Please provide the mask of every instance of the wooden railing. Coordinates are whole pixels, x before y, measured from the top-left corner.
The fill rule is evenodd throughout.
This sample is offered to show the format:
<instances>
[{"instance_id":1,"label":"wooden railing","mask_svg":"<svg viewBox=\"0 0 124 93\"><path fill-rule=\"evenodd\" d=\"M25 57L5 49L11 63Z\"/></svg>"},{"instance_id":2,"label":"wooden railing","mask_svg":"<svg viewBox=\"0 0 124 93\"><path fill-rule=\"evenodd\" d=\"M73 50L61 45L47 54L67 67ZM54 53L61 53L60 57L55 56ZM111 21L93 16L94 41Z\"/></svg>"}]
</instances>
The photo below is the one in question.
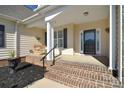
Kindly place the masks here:
<instances>
[{"instance_id":1,"label":"wooden railing","mask_svg":"<svg viewBox=\"0 0 124 93\"><path fill-rule=\"evenodd\" d=\"M55 51L54 50L57 46L57 43L53 48L42 57L41 61L43 61L43 69L45 66L45 59L49 53L51 53L53 51L53 56L52 54L53 58L52 65L55 65Z\"/></svg>"}]
</instances>

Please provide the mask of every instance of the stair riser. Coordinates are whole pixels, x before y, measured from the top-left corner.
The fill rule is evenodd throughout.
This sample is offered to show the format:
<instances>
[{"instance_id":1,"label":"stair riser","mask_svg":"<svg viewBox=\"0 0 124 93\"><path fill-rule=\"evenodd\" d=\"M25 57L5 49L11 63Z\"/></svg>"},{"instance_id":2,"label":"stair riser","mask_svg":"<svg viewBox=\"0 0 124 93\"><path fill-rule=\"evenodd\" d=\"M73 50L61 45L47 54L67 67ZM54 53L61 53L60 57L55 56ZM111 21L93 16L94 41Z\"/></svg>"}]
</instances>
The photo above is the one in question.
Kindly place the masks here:
<instances>
[{"instance_id":1,"label":"stair riser","mask_svg":"<svg viewBox=\"0 0 124 93\"><path fill-rule=\"evenodd\" d=\"M76 77L74 77L71 79L70 79L66 77L55 75L56 74L47 73L45 76L45 78L47 78L55 81L70 87L81 88L108 88L106 87L111 88L113 87L112 84L111 84L97 83L93 81L91 81L84 79L78 79L77 81ZM74 78L76 79L73 79Z\"/></svg>"},{"instance_id":2,"label":"stair riser","mask_svg":"<svg viewBox=\"0 0 124 93\"><path fill-rule=\"evenodd\" d=\"M62 61L58 61L60 62L56 62L56 64L52 66L47 66L48 73L47 71L45 74L45 78L47 78L53 80L57 82L65 85L71 87L78 88L76 87L81 88L104 88L119 87L119 82L116 78L112 76L112 72L106 67L100 67L102 66L87 64L77 63Z\"/></svg>"},{"instance_id":3,"label":"stair riser","mask_svg":"<svg viewBox=\"0 0 124 93\"><path fill-rule=\"evenodd\" d=\"M95 72L94 74L94 72L86 71L80 72L82 71L78 71L74 70L76 71L70 70L70 71L66 69L60 69L62 68L58 69L49 68L49 71L55 73L62 73L67 74L71 76L73 75L73 76L81 78L87 78L93 81L99 81L97 82L101 81L99 82L104 82L108 84L111 84L112 81L115 85L116 84L119 82L114 78L111 77L113 76L101 74L99 72L99 74ZM84 72L84 73L83 74L83 72Z\"/></svg>"},{"instance_id":4,"label":"stair riser","mask_svg":"<svg viewBox=\"0 0 124 93\"><path fill-rule=\"evenodd\" d=\"M74 64L64 63L56 62L56 65L59 66L64 66L72 68L82 69L83 67L83 69L92 71L99 72L103 73L112 74L112 71L111 71L104 67L95 66L84 64Z\"/></svg>"}]
</instances>

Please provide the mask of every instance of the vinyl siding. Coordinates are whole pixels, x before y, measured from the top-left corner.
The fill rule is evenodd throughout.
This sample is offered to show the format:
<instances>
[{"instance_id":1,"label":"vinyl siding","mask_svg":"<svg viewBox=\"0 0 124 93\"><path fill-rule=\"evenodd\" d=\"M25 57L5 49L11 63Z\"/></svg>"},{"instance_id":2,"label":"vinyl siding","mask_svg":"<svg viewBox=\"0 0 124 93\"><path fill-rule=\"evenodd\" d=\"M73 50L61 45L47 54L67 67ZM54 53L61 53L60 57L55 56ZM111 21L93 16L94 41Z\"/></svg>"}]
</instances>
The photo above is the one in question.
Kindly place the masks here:
<instances>
[{"instance_id":1,"label":"vinyl siding","mask_svg":"<svg viewBox=\"0 0 124 93\"><path fill-rule=\"evenodd\" d=\"M123 19L122 22L123 22L122 25L122 78L123 88L124 86L124 18L121 19ZM123 14L124 12L124 5L123 7ZM122 17L124 17L123 15Z\"/></svg>"},{"instance_id":2,"label":"vinyl siding","mask_svg":"<svg viewBox=\"0 0 124 93\"><path fill-rule=\"evenodd\" d=\"M123 26L122 33L122 74L123 84L123 88L124 86L124 22L123 24L122 28Z\"/></svg>"},{"instance_id":3,"label":"vinyl siding","mask_svg":"<svg viewBox=\"0 0 124 93\"><path fill-rule=\"evenodd\" d=\"M121 65L120 62L120 6L116 6L116 63L117 61L116 66L118 70L118 79L122 78L120 77L121 75L119 74L123 74L119 72L121 72L120 69L121 69L120 66Z\"/></svg>"},{"instance_id":4,"label":"vinyl siding","mask_svg":"<svg viewBox=\"0 0 124 93\"><path fill-rule=\"evenodd\" d=\"M25 26L21 25L19 28L19 38L18 36L19 43L18 43L20 47L18 51L19 51L19 55L21 56L25 56L29 54L30 54L29 51L30 50L34 48L32 47L36 44L44 44L44 37L45 39L44 34L45 33L44 30L36 28L26 28ZM39 42L36 38L36 37L40 37L41 39Z\"/></svg>"},{"instance_id":5,"label":"vinyl siding","mask_svg":"<svg viewBox=\"0 0 124 93\"><path fill-rule=\"evenodd\" d=\"M14 28L15 24L16 23L12 22L2 19L0 19L0 24L4 25L5 27L5 47L4 48L0 48L0 59L4 59L8 58L8 51L13 50L14 50L15 45L14 47L14 40L15 40L14 36L15 38L14 33Z\"/></svg>"},{"instance_id":6,"label":"vinyl siding","mask_svg":"<svg viewBox=\"0 0 124 93\"><path fill-rule=\"evenodd\" d=\"M17 46L18 56L25 56L29 54L29 50L33 49L33 46L36 44L44 44L44 33L45 31L41 29L37 28L26 28L26 26L21 24L18 24L18 35L17 39L18 43ZM15 48L15 23L4 19L0 19L0 24L5 26L5 46L4 48L0 48L0 60L2 59L6 59L10 56L8 56L8 52L11 50L14 50ZM39 42L36 38L36 37L40 37L41 39Z\"/></svg>"}]
</instances>

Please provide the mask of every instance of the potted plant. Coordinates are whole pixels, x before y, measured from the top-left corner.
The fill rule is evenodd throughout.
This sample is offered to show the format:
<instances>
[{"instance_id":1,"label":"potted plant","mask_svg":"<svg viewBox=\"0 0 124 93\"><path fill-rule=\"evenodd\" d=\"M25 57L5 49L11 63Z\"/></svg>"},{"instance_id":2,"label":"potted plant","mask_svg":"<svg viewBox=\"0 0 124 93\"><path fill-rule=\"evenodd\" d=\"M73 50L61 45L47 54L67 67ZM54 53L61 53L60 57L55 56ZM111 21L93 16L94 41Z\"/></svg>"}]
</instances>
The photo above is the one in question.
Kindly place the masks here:
<instances>
[{"instance_id":1,"label":"potted plant","mask_svg":"<svg viewBox=\"0 0 124 93\"><path fill-rule=\"evenodd\" d=\"M16 68L18 64L17 59L15 56L15 52L16 51L12 50L8 52L9 58L8 57L9 67L9 71L11 74L15 72L15 68Z\"/></svg>"}]
</instances>

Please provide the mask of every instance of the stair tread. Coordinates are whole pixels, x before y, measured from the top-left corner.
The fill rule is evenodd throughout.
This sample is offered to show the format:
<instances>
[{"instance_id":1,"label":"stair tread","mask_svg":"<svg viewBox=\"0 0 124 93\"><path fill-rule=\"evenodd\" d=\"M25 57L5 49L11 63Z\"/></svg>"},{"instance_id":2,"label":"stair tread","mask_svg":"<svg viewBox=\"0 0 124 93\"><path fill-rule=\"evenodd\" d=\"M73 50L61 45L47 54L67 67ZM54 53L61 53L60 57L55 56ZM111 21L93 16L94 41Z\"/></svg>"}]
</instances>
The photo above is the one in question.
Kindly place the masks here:
<instances>
[{"instance_id":1,"label":"stair tread","mask_svg":"<svg viewBox=\"0 0 124 93\"><path fill-rule=\"evenodd\" d=\"M74 72L73 67L70 71L70 69L66 69L62 68L62 70L60 67L54 68L56 67L54 67L48 68L49 71L55 73L55 72L58 73L66 74L77 77L82 78L88 78L92 80L104 82L109 83L113 82L115 84L119 81L114 77L111 75L104 74L96 72L86 70L84 71L82 70L78 71L80 70L76 71L76 69Z\"/></svg>"},{"instance_id":2,"label":"stair tread","mask_svg":"<svg viewBox=\"0 0 124 93\"><path fill-rule=\"evenodd\" d=\"M82 69L80 68L87 69L93 71L98 71L104 73L112 74L113 73L109 70L107 69L109 68L105 67L102 66L89 64L76 62L70 62L62 60L59 61L58 62L57 60L56 65L64 65L65 67L65 65L70 67L77 68Z\"/></svg>"},{"instance_id":3,"label":"stair tread","mask_svg":"<svg viewBox=\"0 0 124 93\"><path fill-rule=\"evenodd\" d=\"M45 78L47 78L55 81L68 86L73 87L85 87L89 88L87 87L91 88L94 87L92 88L103 87L110 87L108 88L115 87L119 87L119 85L113 85L111 82L111 84L100 82L94 81L87 78L83 78L72 76L65 74L60 73L58 74L53 73L49 72L48 71L45 75Z\"/></svg>"},{"instance_id":4,"label":"stair tread","mask_svg":"<svg viewBox=\"0 0 124 93\"><path fill-rule=\"evenodd\" d=\"M103 67L96 65L86 64L70 62L65 61L61 60L61 61L56 62L56 64L52 66L48 66L47 68L48 72L45 73L45 77L49 79L53 80L62 84L72 87L85 87L90 88L107 87L111 88L109 87L120 87L120 83L118 79L114 77L108 69L107 67Z\"/></svg>"}]
</instances>

